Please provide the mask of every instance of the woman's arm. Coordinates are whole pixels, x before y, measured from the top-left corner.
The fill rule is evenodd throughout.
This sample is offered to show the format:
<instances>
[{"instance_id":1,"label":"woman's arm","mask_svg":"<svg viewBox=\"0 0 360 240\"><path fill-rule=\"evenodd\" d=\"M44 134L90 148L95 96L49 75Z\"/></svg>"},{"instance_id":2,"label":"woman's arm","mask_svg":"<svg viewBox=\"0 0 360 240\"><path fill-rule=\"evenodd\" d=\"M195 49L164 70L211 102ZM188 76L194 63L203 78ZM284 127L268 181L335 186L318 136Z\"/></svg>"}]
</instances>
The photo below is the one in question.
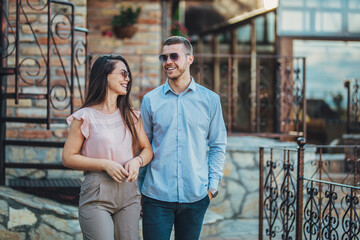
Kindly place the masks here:
<instances>
[{"instance_id":1,"label":"woman's arm","mask_svg":"<svg viewBox=\"0 0 360 240\"><path fill-rule=\"evenodd\" d=\"M81 127L83 120L74 119L70 126L69 133L63 149L62 158L63 165L70 168L79 170L92 171L106 171L115 181L120 182L129 175L122 165L114 161L106 159L99 159L86 157L81 155L80 153L84 138L83 134L81 132Z\"/></svg>"},{"instance_id":2,"label":"woman's arm","mask_svg":"<svg viewBox=\"0 0 360 240\"><path fill-rule=\"evenodd\" d=\"M153 153L151 145L146 134L144 130L142 121L141 116L140 116L136 123L136 130L138 135L139 143L140 154L136 156L132 159L126 163L125 168L129 173L129 176L127 180L128 182L132 182L136 180L138 176L139 172L139 168L144 166L148 164L152 159L153 157Z\"/></svg>"}]
</instances>

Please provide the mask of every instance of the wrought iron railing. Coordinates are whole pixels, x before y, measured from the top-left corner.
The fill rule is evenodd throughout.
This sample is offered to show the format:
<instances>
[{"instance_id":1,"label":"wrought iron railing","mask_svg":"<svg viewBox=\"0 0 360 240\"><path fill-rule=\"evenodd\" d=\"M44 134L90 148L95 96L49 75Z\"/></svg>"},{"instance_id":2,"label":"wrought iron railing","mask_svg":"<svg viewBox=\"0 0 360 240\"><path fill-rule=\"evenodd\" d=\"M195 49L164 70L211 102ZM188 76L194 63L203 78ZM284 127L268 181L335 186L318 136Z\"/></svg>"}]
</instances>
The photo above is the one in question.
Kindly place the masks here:
<instances>
[{"instance_id":1,"label":"wrought iron railing","mask_svg":"<svg viewBox=\"0 0 360 240\"><path fill-rule=\"evenodd\" d=\"M298 143L298 148L260 148L260 160L259 227L259 239L359 239L360 224L359 207L360 185L358 175L360 164L360 146L308 146L305 152L304 146L305 142L302 138Z\"/></svg>"},{"instance_id":2,"label":"wrought iron railing","mask_svg":"<svg viewBox=\"0 0 360 240\"><path fill-rule=\"evenodd\" d=\"M87 29L75 27L75 7L73 3L53 0L40 3L34 6L32 2L26 1L9 1L8 12L6 20L2 23L2 27L9 30L7 35L5 30L1 36L8 44L3 48L8 50L3 52L2 58L6 59L7 63L6 69L14 69L14 89L7 92L5 97L8 99L15 99L16 104L21 99L26 99L45 100L47 109L46 118L24 118L6 117L6 122L25 122L46 123L49 129L51 122L56 122L63 121L63 119L55 119L53 110L60 110L69 109L69 113L74 109L74 90L76 84L79 91L79 98L83 100L84 92L84 82L87 71ZM34 14L44 14L41 16L46 16L45 23L33 23L29 17ZM37 87L34 91L27 93L26 87ZM15 22L10 20L14 18L14 8L16 8L15 15ZM83 73L79 74L81 68ZM44 86L47 90L42 90ZM39 29L42 27L46 29Z\"/></svg>"},{"instance_id":3,"label":"wrought iron railing","mask_svg":"<svg viewBox=\"0 0 360 240\"><path fill-rule=\"evenodd\" d=\"M347 89L347 133L359 133L360 131L360 88L360 83L358 79L352 79L350 80L346 80L345 82L345 86Z\"/></svg>"},{"instance_id":4,"label":"wrought iron railing","mask_svg":"<svg viewBox=\"0 0 360 240\"><path fill-rule=\"evenodd\" d=\"M359 239L360 227L360 215L359 211L360 207L359 202L360 187L350 186L352 185L338 184L333 182L323 181L314 179L302 178L307 184L303 215L304 216L303 231L303 239Z\"/></svg>"},{"instance_id":5,"label":"wrought iron railing","mask_svg":"<svg viewBox=\"0 0 360 240\"><path fill-rule=\"evenodd\" d=\"M71 2L51 0L45 1L30 1L9 0L0 2L1 20L1 29L0 33L1 45L1 65L0 69L1 81L1 94L0 98L1 104L1 132L0 185L5 184L5 168L30 168L53 169L65 169L62 165L49 163L44 164L26 163L5 163L5 152L6 146L25 146L61 148L64 143L56 139L52 139L45 141L22 139L7 139L5 134L6 128L6 123L25 123L38 124L38 129L44 128L40 124L46 124L46 128L50 130L50 125L54 123L65 123L65 116L69 115L84 99L86 88L86 77L88 73L88 57L87 48L88 32L86 28L75 27L75 5ZM23 117L16 113L14 109L7 108L6 101L11 99L18 105L21 100L30 99L31 109L41 109L39 116L33 117L29 116Z\"/></svg>"}]
</instances>

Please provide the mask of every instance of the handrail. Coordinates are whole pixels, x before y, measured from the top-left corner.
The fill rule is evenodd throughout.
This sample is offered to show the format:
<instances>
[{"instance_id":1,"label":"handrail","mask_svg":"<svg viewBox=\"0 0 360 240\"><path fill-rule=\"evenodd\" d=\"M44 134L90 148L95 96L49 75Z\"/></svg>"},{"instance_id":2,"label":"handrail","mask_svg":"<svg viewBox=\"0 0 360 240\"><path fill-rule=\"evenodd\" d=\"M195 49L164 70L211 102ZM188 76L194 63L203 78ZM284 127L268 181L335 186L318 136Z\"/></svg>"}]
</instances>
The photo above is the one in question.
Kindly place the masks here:
<instances>
[{"instance_id":1,"label":"handrail","mask_svg":"<svg viewBox=\"0 0 360 240\"><path fill-rule=\"evenodd\" d=\"M304 180L320 183L331 185L332 185L340 187L350 188L360 190L360 187L344 184L336 183L337 182L332 182L321 180L310 178L303 177L300 179Z\"/></svg>"}]
</instances>

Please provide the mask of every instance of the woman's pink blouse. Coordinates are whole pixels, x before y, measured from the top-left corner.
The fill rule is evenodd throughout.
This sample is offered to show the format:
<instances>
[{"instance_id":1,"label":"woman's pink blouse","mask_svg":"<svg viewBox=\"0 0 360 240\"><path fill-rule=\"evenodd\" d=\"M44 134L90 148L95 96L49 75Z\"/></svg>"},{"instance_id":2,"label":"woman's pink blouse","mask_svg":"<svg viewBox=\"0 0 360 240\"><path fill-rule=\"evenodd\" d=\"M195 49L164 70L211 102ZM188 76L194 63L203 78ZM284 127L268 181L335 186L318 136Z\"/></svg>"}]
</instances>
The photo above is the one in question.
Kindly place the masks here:
<instances>
[{"instance_id":1,"label":"woman's pink blouse","mask_svg":"<svg viewBox=\"0 0 360 240\"><path fill-rule=\"evenodd\" d=\"M85 138L81 152L82 155L87 157L112 160L121 163L123 166L128 161L133 158L132 145L132 139L131 134L124 124L119 109L115 113L109 114L104 114L93 108L89 107L80 109L67 118L67 122L70 126L74 118L78 120L83 120L81 131ZM139 112L137 112L138 116Z\"/></svg>"}]
</instances>

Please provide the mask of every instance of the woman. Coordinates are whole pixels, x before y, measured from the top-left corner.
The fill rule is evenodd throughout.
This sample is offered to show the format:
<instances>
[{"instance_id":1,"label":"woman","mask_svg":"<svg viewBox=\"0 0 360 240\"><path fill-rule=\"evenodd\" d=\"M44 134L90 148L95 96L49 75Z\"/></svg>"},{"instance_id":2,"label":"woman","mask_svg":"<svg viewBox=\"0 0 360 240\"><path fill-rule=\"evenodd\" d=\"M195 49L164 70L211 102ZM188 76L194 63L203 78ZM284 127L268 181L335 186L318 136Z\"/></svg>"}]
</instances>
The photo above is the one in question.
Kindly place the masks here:
<instances>
[{"instance_id":1,"label":"woman","mask_svg":"<svg viewBox=\"0 0 360 240\"><path fill-rule=\"evenodd\" d=\"M67 167L80 170L85 170L85 178L81 187L79 205L79 219L84 239L138 239L139 233L138 227L140 214L140 194L137 182L139 168L149 163L153 156L151 146L143 128L140 114L132 107L130 96L132 81L132 76L127 62L122 56L107 55L98 57L91 69L88 92L84 106L66 119L71 128L63 150L63 164Z\"/></svg>"}]
</instances>

